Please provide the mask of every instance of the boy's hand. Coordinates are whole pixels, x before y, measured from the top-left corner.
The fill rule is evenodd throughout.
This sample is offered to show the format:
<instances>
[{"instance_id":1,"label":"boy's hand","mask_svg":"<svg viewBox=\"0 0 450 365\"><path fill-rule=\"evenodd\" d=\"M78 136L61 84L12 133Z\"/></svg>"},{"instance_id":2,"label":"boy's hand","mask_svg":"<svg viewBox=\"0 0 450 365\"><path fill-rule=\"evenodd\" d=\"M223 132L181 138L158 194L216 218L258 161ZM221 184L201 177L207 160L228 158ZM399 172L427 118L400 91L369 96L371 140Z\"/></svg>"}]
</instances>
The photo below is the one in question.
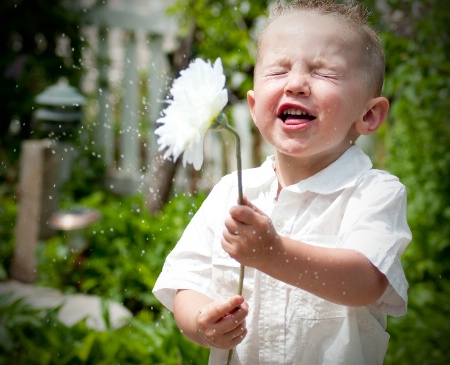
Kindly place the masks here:
<instances>
[{"instance_id":1,"label":"boy's hand","mask_svg":"<svg viewBox=\"0 0 450 365\"><path fill-rule=\"evenodd\" d=\"M222 244L223 249L233 258L242 264L247 266L256 268L266 264L277 250L280 243L280 239L268 216L244 198L245 205L239 205L235 206L230 209L230 215L225 221L225 229L223 233Z\"/></svg>"},{"instance_id":2,"label":"boy's hand","mask_svg":"<svg viewBox=\"0 0 450 365\"><path fill-rule=\"evenodd\" d=\"M248 313L248 304L242 296L235 296L225 301L215 301L204 306L198 313L196 320L196 324L198 335L212 347L224 349L231 349L235 347L245 338L247 331L245 320Z\"/></svg>"}]
</instances>

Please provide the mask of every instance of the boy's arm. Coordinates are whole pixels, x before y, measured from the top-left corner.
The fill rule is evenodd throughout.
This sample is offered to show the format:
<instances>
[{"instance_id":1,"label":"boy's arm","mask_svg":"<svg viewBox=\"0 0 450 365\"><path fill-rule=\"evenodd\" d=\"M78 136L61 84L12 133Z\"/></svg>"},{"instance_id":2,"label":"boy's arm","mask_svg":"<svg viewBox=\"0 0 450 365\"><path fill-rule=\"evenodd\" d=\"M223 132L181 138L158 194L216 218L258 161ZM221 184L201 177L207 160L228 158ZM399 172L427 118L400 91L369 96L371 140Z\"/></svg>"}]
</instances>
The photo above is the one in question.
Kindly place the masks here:
<instances>
[{"instance_id":1,"label":"boy's arm","mask_svg":"<svg viewBox=\"0 0 450 365\"><path fill-rule=\"evenodd\" d=\"M176 295L174 301L174 315L176 323L184 335L190 340L200 345L208 348L212 347L226 349L231 349L235 347L244 339L247 333L245 319L248 313L248 305L244 300L242 296L234 296L226 300L220 301L215 301L201 293L191 290L179 290Z\"/></svg>"},{"instance_id":2,"label":"boy's arm","mask_svg":"<svg viewBox=\"0 0 450 365\"><path fill-rule=\"evenodd\" d=\"M364 306L372 303L379 299L384 292L388 284L388 280L364 255L357 251L349 249L319 247L306 244L284 237L280 237L276 252L272 255L270 260L262 261L259 269L272 277L305 290L334 303L351 306Z\"/></svg>"},{"instance_id":3,"label":"boy's arm","mask_svg":"<svg viewBox=\"0 0 450 365\"><path fill-rule=\"evenodd\" d=\"M246 200L246 206L237 206L230 209L231 216L226 220L222 244L225 251L242 264L255 268L277 279L307 291L329 301L343 305L356 306L364 306L372 303L379 299L384 292L388 284L388 280L364 255L355 250L340 248L329 248L310 245L285 237L279 236L271 223L270 218Z\"/></svg>"}]
</instances>

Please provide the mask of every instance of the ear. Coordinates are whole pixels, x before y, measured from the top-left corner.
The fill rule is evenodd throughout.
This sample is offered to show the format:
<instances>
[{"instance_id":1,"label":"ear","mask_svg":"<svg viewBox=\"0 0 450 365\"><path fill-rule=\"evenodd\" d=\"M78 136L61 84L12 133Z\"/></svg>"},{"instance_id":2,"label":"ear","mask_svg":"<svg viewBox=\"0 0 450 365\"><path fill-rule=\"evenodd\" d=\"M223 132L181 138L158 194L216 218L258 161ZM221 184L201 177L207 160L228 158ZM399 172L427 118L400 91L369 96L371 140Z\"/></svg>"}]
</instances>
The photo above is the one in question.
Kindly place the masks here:
<instances>
[{"instance_id":1,"label":"ear","mask_svg":"<svg viewBox=\"0 0 450 365\"><path fill-rule=\"evenodd\" d=\"M247 99L251 115L254 122L256 121L255 114L255 97L254 92L253 90L249 90L247 93Z\"/></svg>"},{"instance_id":2,"label":"ear","mask_svg":"<svg viewBox=\"0 0 450 365\"><path fill-rule=\"evenodd\" d=\"M365 112L361 119L357 121L355 127L359 134L364 135L368 135L372 134L377 131L382 124L385 119L389 109L389 101L384 97L377 97L369 100L367 104Z\"/></svg>"}]
</instances>

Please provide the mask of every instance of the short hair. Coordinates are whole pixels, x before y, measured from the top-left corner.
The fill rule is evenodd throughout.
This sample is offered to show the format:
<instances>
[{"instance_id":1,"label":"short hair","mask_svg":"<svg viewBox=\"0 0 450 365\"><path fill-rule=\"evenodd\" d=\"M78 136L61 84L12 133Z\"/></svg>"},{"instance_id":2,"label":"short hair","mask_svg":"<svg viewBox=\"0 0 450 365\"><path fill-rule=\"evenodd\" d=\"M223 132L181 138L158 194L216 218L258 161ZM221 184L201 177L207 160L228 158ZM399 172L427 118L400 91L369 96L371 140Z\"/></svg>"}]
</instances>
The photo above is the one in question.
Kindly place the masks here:
<instances>
[{"instance_id":1,"label":"short hair","mask_svg":"<svg viewBox=\"0 0 450 365\"><path fill-rule=\"evenodd\" d=\"M294 0L288 4L284 4L279 0L270 13L267 23L258 40L258 50L259 48L261 39L267 28L273 21L284 15L294 13L298 11L307 11L314 12L321 15L331 15L344 22L360 35L361 39L361 51L363 66L366 70L364 77L368 87L372 88L374 92L374 96L380 96L383 85L385 70L385 56L378 33L370 26L368 21L370 14L366 7L354 0L334 1L336 0Z\"/></svg>"}]
</instances>

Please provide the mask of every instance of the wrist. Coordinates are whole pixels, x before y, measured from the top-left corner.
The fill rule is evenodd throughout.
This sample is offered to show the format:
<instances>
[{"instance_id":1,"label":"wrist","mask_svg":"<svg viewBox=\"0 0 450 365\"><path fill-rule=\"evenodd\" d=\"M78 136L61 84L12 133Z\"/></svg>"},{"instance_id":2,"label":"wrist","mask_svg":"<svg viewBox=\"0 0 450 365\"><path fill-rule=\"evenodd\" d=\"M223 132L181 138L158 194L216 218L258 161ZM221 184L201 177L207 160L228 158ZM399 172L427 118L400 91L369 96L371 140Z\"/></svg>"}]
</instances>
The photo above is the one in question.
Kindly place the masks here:
<instances>
[{"instance_id":1,"label":"wrist","mask_svg":"<svg viewBox=\"0 0 450 365\"><path fill-rule=\"evenodd\" d=\"M199 318L201 314L201 310L199 310L195 318L194 323L194 328L193 332L195 333L197 338L196 342L200 345L207 348L211 347L211 345L206 337L202 328L200 324Z\"/></svg>"},{"instance_id":2,"label":"wrist","mask_svg":"<svg viewBox=\"0 0 450 365\"><path fill-rule=\"evenodd\" d=\"M270 272L272 268L276 265L282 255L284 256L287 253L283 252L283 241L284 237L277 235L264 247L265 253L257 262L257 266L259 266L255 268L263 272Z\"/></svg>"}]
</instances>

